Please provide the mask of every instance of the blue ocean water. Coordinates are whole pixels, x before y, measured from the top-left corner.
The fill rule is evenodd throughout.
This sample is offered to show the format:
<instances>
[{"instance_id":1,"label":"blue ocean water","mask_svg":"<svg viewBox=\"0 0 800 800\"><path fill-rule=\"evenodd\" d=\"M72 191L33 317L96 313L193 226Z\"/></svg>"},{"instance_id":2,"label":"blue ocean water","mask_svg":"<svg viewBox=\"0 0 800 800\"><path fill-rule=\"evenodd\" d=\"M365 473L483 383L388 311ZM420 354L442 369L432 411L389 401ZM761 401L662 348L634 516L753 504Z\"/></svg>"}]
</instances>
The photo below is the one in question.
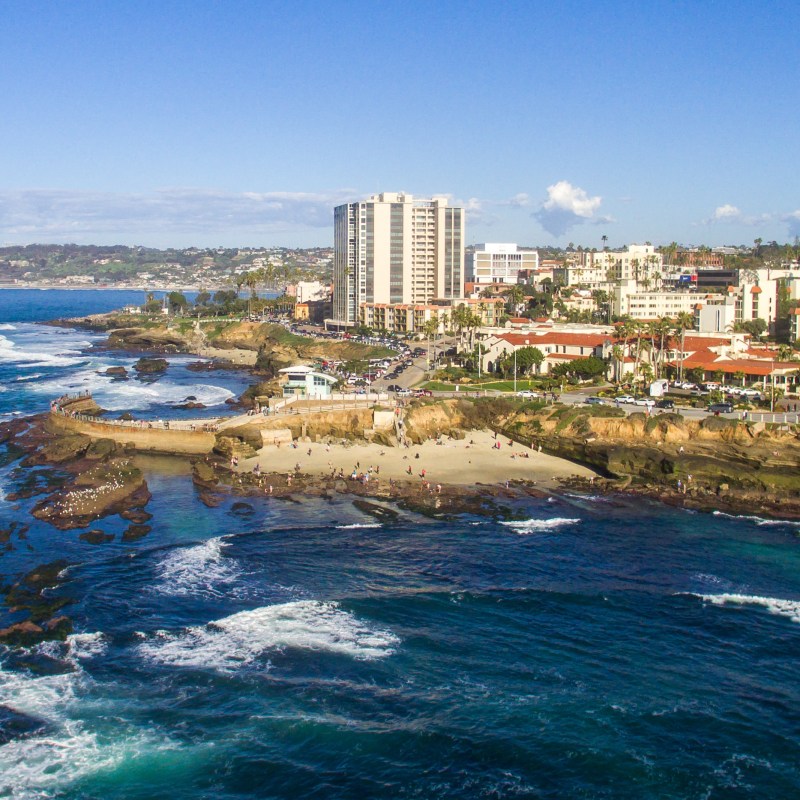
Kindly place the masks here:
<instances>
[{"instance_id":1,"label":"blue ocean water","mask_svg":"<svg viewBox=\"0 0 800 800\"><path fill-rule=\"evenodd\" d=\"M71 562L58 593L75 601L66 608L78 630L66 643L41 645L31 659L10 651L0 652L0 703L46 721L41 733L0 745L0 797L31 798L565 798L790 798L800 790L800 690L795 677L800 649L800 543L796 524L687 512L629 499L559 496L509 500L516 522L471 516L436 520L402 510L397 523L379 524L356 509L346 496L295 503L266 498L236 508L232 498L213 510L199 503L182 461L153 457L142 460L151 487L152 534L137 542L91 546L28 517L33 500L0 504L0 517L32 523L26 537L0 556L1 583L8 584L35 565L61 557ZM65 381L84 367L66 362L50 368ZM94 526L119 535L121 520L104 521ZM13 481L14 462L0 470L0 483Z\"/></svg>"}]
</instances>

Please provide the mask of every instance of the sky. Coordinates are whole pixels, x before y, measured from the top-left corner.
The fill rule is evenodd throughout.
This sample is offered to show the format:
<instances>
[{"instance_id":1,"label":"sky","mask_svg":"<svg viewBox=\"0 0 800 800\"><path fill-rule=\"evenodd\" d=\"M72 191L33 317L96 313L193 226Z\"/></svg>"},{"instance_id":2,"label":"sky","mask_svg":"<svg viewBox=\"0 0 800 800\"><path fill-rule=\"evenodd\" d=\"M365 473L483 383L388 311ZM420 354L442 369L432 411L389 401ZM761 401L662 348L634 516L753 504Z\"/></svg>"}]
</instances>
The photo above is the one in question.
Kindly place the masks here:
<instances>
[{"instance_id":1,"label":"sky","mask_svg":"<svg viewBox=\"0 0 800 800\"><path fill-rule=\"evenodd\" d=\"M121 244L155 246L330 246L333 241L333 206L384 191L403 191L422 197L444 194L467 210L466 241L596 247L642 242L720 245L793 240L800 232L800 3L724 0L507 2L460 0L386 2L191 0L82 1L0 0L0 245L35 243Z\"/></svg>"}]
</instances>

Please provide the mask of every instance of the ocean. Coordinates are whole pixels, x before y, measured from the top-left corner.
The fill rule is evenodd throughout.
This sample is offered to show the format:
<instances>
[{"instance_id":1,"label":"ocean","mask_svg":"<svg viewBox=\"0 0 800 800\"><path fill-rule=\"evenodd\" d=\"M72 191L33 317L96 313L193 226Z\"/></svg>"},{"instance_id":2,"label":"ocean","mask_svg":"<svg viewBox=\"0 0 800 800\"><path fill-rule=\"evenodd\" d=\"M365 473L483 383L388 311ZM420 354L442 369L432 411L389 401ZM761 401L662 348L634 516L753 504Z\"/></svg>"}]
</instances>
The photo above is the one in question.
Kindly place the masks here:
<instances>
[{"instance_id":1,"label":"ocean","mask_svg":"<svg viewBox=\"0 0 800 800\"><path fill-rule=\"evenodd\" d=\"M33 499L10 503L4 495L20 478L14 453L0 452L0 528L19 520L31 529L0 555L0 581L6 587L37 565L61 558L70 562L59 590L77 631L64 643L49 643L25 652L0 648L0 703L42 721L40 731L0 744L0 797L139 800L204 798L790 798L800 792L800 699L796 671L800 650L800 544L798 523L682 511L639 499L558 494L541 500L523 496L507 502L513 518L433 518L402 510L396 522L380 523L356 509L349 498L227 501L213 509L199 503L185 462L157 457L142 459L151 491L152 533L137 542L121 543L122 521L114 517L91 526L116 535L114 542L93 546L30 517ZM191 373L176 356L155 384L115 384L97 371L132 359L100 350L101 336L37 325L36 320L103 309L142 298L113 298L111 292L49 292L46 300L20 290L12 297L0 290L0 410L7 418L45 409L54 389L86 386L108 409L160 416L184 392L209 399L208 413L220 413L224 396L241 391L241 374ZM1 609L0 628L14 619L13 611Z\"/></svg>"}]
</instances>

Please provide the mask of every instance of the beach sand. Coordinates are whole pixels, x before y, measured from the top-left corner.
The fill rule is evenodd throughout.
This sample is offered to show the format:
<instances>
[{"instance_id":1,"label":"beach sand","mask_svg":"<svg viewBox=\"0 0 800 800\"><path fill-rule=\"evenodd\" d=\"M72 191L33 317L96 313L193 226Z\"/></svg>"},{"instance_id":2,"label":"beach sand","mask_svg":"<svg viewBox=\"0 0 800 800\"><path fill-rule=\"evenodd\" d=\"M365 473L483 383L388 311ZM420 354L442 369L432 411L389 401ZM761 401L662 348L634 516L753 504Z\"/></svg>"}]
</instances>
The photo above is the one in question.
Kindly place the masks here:
<instances>
[{"instance_id":1,"label":"beach sand","mask_svg":"<svg viewBox=\"0 0 800 800\"><path fill-rule=\"evenodd\" d=\"M348 477L354 469L365 473L369 467L379 467L378 477L383 481L390 479L418 482L423 479L435 484L465 486L477 484L501 484L508 480L533 481L543 488L556 487L560 479L576 476L590 478L596 474L593 470L560 458L544 454L515 443L509 447L509 440L487 431L468 432L464 440L443 439L443 444L438 445L433 440L406 448L390 447L366 443L331 444L328 448L323 444L298 442L296 449L288 445L263 447L256 457L239 461L238 471L251 471L258 462L263 472L284 473L293 472L298 463L302 473L327 476L341 468ZM500 451L494 447L496 441L502 442Z\"/></svg>"}]
</instances>

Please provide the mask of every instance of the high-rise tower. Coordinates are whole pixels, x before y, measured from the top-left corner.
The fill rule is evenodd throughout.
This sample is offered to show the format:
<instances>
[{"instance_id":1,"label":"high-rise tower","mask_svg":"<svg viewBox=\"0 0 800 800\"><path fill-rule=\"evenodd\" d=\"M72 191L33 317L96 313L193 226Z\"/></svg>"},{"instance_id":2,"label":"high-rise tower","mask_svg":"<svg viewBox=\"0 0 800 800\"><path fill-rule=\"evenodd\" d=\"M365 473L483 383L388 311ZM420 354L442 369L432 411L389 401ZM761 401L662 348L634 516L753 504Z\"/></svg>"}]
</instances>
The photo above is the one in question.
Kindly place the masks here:
<instances>
[{"instance_id":1,"label":"high-rise tower","mask_svg":"<svg viewBox=\"0 0 800 800\"><path fill-rule=\"evenodd\" d=\"M427 303L434 299L451 299L463 297L464 271L464 209L448 206L447 198L436 196L428 200L414 199L411 195L400 193L381 193L363 201L337 206L334 211L334 279L333 318L339 324L355 324L359 317L359 304L364 303Z\"/></svg>"}]
</instances>

